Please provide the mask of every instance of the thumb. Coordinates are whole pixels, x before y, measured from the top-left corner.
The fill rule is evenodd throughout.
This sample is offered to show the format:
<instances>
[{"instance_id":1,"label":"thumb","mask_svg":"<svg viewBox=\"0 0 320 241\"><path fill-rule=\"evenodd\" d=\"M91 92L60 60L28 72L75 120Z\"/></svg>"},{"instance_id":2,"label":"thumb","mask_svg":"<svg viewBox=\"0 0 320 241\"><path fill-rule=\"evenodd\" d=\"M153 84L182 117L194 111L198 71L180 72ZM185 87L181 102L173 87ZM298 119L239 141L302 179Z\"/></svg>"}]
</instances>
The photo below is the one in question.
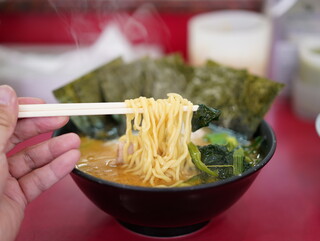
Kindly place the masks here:
<instances>
[{"instance_id":1,"label":"thumb","mask_svg":"<svg viewBox=\"0 0 320 241\"><path fill-rule=\"evenodd\" d=\"M5 152L8 141L14 130L17 121L18 105L17 97L15 91L10 87L3 84L0 88L0 195L2 195L5 182L8 175L8 165Z\"/></svg>"}]
</instances>

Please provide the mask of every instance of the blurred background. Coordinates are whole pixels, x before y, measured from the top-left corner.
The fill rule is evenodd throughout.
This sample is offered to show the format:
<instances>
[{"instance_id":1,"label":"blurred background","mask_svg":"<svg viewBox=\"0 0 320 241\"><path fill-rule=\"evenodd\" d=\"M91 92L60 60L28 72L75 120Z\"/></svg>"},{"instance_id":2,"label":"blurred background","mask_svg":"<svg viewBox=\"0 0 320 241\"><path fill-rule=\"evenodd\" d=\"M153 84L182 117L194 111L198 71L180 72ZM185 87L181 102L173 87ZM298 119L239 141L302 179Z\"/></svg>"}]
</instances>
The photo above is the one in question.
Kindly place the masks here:
<instances>
[{"instance_id":1,"label":"blurred background","mask_svg":"<svg viewBox=\"0 0 320 241\"><path fill-rule=\"evenodd\" d=\"M164 0L0 0L0 84L10 84L15 88L19 95L40 97L50 102L56 102L50 91L76 78L121 55L128 61L147 55L155 57L178 52L191 64L202 64L205 59L212 59L234 67L247 68L252 72L286 84L281 96L290 99L296 114L304 119L313 119L320 111L320 53L320 2L315 0ZM202 14L208 13L213 15L230 10L232 15L213 27L203 27L200 23L191 29L191 20ZM247 12L256 14L260 22L255 18L246 18ZM251 66L250 61L257 63L260 57L261 67ZM195 60L196 55L205 53L202 58ZM235 19L239 12L246 15L237 16L241 21ZM248 67L244 64L249 57ZM225 58L227 54L232 58Z\"/></svg>"},{"instance_id":2,"label":"blurred background","mask_svg":"<svg viewBox=\"0 0 320 241\"><path fill-rule=\"evenodd\" d=\"M204 12L227 9L244 9L252 11L262 11L263 7L263 0L257 0L147 0L35 0L3 0L0 2L1 24L0 41L9 43L68 44L90 44L98 38L100 33L112 19L113 20L124 23L126 17L132 17L145 28L146 32L142 37L142 32L134 33L126 31L126 37L135 42L142 41L149 43L161 45L167 53L177 51L182 52L186 57L187 31L187 23L190 18L196 14Z\"/></svg>"}]
</instances>

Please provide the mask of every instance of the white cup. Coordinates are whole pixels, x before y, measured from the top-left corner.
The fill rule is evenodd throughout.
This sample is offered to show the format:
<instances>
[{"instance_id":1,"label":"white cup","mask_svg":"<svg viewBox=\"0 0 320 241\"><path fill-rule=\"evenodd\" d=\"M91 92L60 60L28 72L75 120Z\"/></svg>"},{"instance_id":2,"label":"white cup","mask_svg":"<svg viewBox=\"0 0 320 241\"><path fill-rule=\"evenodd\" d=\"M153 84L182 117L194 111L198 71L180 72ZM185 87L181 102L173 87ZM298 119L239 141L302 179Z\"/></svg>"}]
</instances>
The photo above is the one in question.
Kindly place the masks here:
<instances>
[{"instance_id":1,"label":"white cup","mask_svg":"<svg viewBox=\"0 0 320 241\"><path fill-rule=\"evenodd\" d=\"M299 63L298 73L296 77L293 82L292 90L292 94L293 108L295 112L298 116L306 119L315 120L317 116L320 112L320 82L319 78L320 74L320 35L316 35L312 37L309 36L304 38L301 38L298 43Z\"/></svg>"},{"instance_id":2,"label":"white cup","mask_svg":"<svg viewBox=\"0 0 320 241\"><path fill-rule=\"evenodd\" d=\"M225 65L237 68L246 68L252 73L262 76L266 76L271 49L272 25L270 20L262 14L241 10L224 10L196 15L188 22L188 42L189 60L192 65L201 65L209 59Z\"/></svg>"},{"instance_id":3,"label":"white cup","mask_svg":"<svg viewBox=\"0 0 320 241\"><path fill-rule=\"evenodd\" d=\"M316 130L319 136L320 136L320 115L319 113L316 119L315 126L316 124Z\"/></svg>"}]
</instances>

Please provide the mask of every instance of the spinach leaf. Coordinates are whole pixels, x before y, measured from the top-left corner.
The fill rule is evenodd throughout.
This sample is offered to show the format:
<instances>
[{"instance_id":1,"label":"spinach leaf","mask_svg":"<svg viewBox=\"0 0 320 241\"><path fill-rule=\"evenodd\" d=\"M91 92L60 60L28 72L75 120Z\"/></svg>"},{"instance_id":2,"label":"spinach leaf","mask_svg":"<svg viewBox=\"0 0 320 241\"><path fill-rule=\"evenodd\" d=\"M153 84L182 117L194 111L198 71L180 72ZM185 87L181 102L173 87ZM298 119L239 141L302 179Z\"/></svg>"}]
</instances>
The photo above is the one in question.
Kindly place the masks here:
<instances>
[{"instance_id":1,"label":"spinach leaf","mask_svg":"<svg viewBox=\"0 0 320 241\"><path fill-rule=\"evenodd\" d=\"M183 182L178 185L178 187L191 186L193 186L208 183L214 182L218 180L217 177L215 177L206 173L207 172L202 172L199 174L194 176Z\"/></svg>"},{"instance_id":2,"label":"spinach leaf","mask_svg":"<svg viewBox=\"0 0 320 241\"><path fill-rule=\"evenodd\" d=\"M243 146L245 158L244 164L245 170L255 165L259 162L261 158L259 150L261 146L265 141L265 138L261 136L256 136L250 144Z\"/></svg>"},{"instance_id":3,"label":"spinach leaf","mask_svg":"<svg viewBox=\"0 0 320 241\"><path fill-rule=\"evenodd\" d=\"M243 171L244 167L243 163L245 156L244 157L244 152L243 148L237 148L233 153L233 169L234 175L240 175Z\"/></svg>"},{"instance_id":4,"label":"spinach leaf","mask_svg":"<svg viewBox=\"0 0 320 241\"><path fill-rule=\"evenodd\" d=\"M225 146L213 144L209 144L209 145L199 147L199 151L201 152L201 161L206 165L233 165L233 153L229 151L227 147Z\"/></svg>"},{"instance_id":5,"label":"spinach leaf","mask_svg":"<svg viewBox=\"0 0 320 241\"><path fill-rule=\"evenodd\" d=\"M201 153L197 147L196 145L191 142L188 145L188 149L193 162L195 165L199 170L204 172L215 177L219 176L218 175L218 173L209 169L202 161L201 158Z\"/></svg>"},{"instance_id":6,"label":"spinach leaf","mask_svg":"<svg viewBox=\"0 0 320 241\"><path fill-rule=\"evenodd\" d=\"M218 174L219 179L224 179L232 176L233 174L233 152L228 150L229 149L225 146L219 145L213 144L215 145L209 144L211 145L203 146L199 147L199 151L201 152L201 160L209 169L217 172Z\"/></svg>"},{"instance_id":7,"label":"spinach leaf","mask_svg":"<svg viewBox=\"0 0 320 241\"><path fill-rule=\"evenodd\" d=\"M233 176L233 157L232 152L229 152L225 146L213 145L204 146L199 148L191 142L188 146L191 157L193 162L200 172L200 174L193 178L189 179L187 183L206 183L216 181L219 179L224 179Z\"/></svg>"},{"instance_id":8,"label":"spinach leaf","mask_svg":"<svg viewBox=\"0 0 320 241\"><path fill-rule=\"evenodd\" d=\"M230 151L237 147L239 144L238 140L233 136L232 136L227 133L223 132L219 132L217 133L210 133L206 135L205 135L204 139L210 143L219 145L226 146L228 149Z\"/></svg>"}]
</instances>

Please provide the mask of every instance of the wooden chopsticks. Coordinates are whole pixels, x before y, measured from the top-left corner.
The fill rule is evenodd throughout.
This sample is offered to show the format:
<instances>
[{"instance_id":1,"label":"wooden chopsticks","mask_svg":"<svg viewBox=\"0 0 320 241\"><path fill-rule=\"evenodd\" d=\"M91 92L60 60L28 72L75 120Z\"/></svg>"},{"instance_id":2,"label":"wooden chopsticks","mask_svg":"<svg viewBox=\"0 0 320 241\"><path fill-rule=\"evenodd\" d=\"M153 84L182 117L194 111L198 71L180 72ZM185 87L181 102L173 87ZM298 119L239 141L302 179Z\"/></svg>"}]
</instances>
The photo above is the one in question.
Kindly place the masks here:
<instances>
[{"instance_id":1,"label":"wooden chopsticks","mask_svg":"<svg viewBox=\"0 0 320 241\"><path fill-rule=\"evenodd\" d=\"M131 108L127 108L125 102L108 102L104 103L74 103L52 104L29 104L19 105L19 111L18 118L42 117L63 116L71 116L94 115L104 115L127 114L134 113L134 110ZM193 105L193 111L196 111L198 109L198 105ZM143 111L141 108L141 114ZM187 110L187 107L184 108Z\"/></svg>"}]
</instances>

